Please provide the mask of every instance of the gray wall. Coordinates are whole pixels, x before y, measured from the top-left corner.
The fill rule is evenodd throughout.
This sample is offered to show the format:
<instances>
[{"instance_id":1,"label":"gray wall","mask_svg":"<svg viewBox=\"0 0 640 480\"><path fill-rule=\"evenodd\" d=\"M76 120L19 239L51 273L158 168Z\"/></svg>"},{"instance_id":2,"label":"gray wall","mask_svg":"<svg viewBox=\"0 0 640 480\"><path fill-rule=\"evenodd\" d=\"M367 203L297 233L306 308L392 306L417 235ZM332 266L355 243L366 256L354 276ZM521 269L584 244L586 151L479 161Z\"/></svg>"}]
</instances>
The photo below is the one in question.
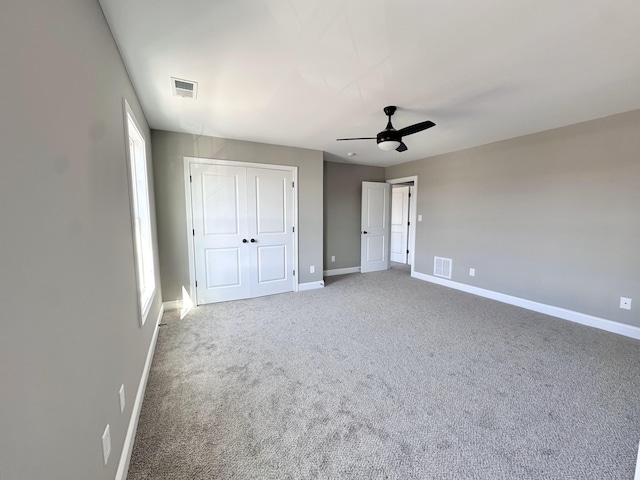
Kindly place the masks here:
<instances>
[{"instance_id":1,"label":"gray wall","mask_svg":"<svg viewBox=\"0 0 640 480\"><path fill-rule=\"evenodd\" d=\"M387 168L386 175L388 179L418 174L417 213L423 215L423 221L417 223L415 270L422 273L433 274L433 256L453 258L453 281L459 282L640 327L640 257L638 250L640 243L640 110ZM619 310L620 296L634 298L633 311ZM468 275L469 267L477 269L475 278Z\"/></svg>"},{"instance_id":2,"label":"gray wall","mask_svg":"<svg viewBox=\"0 0 640 480\"><path fill-rule=\"evenodd\" d=\"M385 182L385 169L381 167L364 166L333 162L331 154L325 153L324 174L324 270L329 270L354 267L360 267L361 233L361 205L362 181ZM331 256L336 256L336 261L332 263Z\"/></svg>"},{"instance_id":3,"label":"gray wall","mask_svg":"<svg viewBox=\"0 0 640 480\"><path fill-rule=\"evenodd\" d=\"M156 201L161 270L164 296L165 301L182 300L182 286L188 290L189 276L184 178L184 156L292 166L298 166L298 202L299 214L298 222L299 242L299 283L322 281L322 219L323 215L322 204L322 152L311 150L250 142L152 130L152 140L154 155L154 169L157 197ZM310 274L310 268L315 265L315 274Z\"/></svg>"},{"instance_id":4,"label":"gray wall","mask_svg":"<svg viewBox=\"0 0 640 480\"><path fill-rule=\"evenodd\" d=\"M159 290L144 328L139 325L124 132L123 97L129 101L148 141L150 132L98 2L81 0L4 2L0 19L0 57L3 71L12 81L4 82L0 95L0 304L0 479L114 479L136 393L161 304ZM107 422L111 427L112 451L108 466L103 465L101 437ZM127 402L124 414L119 413L118 390L124 382Z\"/></svg>"}]
</instances>

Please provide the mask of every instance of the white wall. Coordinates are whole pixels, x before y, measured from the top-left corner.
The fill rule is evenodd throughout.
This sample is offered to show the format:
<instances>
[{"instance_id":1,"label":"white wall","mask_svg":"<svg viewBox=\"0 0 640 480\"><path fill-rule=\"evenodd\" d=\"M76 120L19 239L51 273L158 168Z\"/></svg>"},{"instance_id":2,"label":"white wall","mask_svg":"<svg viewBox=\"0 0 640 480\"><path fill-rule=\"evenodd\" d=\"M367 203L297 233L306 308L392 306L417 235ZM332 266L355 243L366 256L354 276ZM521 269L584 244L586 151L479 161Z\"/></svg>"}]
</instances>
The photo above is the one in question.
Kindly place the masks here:
<instances>
[{"instance_id":1,"label":"white wall","mask_svg":"<svg viewBox=\"0 0 640 480\"><path fill-rule=\"evenodd\" d=\"M0 15L0 62L3 74L0 102L0 474L1 480L114 479L136 392L160 307L160 293L154 299L148 323L141 329L138 322L123 116L123 97L127 99L141 124L150 149L149 130L97 0L33 0L3 2ZM108 466L103 466L101 436L107 423L111 425L112 453ZM128 401L124 414L119 413L118 388L124 383Z\"/></svg>"}]
</instances>

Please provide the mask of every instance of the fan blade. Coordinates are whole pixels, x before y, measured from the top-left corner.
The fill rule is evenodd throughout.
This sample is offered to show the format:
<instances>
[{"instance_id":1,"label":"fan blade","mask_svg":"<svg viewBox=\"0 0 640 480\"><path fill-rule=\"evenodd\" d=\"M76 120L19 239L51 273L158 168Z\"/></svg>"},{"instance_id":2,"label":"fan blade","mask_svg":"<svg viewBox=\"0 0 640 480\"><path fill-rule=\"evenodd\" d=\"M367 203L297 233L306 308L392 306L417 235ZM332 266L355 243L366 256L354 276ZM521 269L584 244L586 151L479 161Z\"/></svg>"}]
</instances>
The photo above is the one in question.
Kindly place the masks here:
<instances>
[{"instance_id":1,"label":"fan blade","mask_svg":"<svg viewBox=\"0 0 640 480\"><path fill-rule=\"evenodd\" d=\"M396 149L396 151L401 152L403 152L407 150L408 149L404 142L401 142L399 146Z\"/></svg>"},{"instance_id":2,"label":"fan blade","mask_svg":"<svg viewBox=\"0 0 640 480\"><path fill-rule=\"evenodd\" d=\"M375 140L377 138L375 137L360 137L356 138L342 138L336 139L336 141L355 140L371 140L371 139Z\"/></svg>"},{"instance_id":3,"label":"fan blade","mask_svg":"<svg viewBox=\"0 0 640 480\"><path fill-rule=\"evenodd\" d=\"M403 136L410 135L427 129L436 125L430 121L426 121L409 126L405 127L399 130L400 135Z\"/></svg>"}]
</instances>

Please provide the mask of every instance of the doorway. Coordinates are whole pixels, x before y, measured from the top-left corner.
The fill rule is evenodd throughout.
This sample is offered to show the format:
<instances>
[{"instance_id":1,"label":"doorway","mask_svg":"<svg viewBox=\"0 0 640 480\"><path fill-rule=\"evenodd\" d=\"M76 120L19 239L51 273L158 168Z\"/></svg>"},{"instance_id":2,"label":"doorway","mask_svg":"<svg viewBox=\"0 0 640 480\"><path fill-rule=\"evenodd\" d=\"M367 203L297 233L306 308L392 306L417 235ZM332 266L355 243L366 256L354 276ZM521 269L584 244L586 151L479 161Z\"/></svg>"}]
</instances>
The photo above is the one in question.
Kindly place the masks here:
<instances>
[{"instance_id":1,"label":"doorway","mask_svg":"<svg viewBox=\"0 0 640 480\"><path fill-rule=\"evenodd\" d=\"M390 253L391 268L405 270L413 275L417 213L416 203L418 188L418 176L412 176L388 180L392 187L391 204L391 230Z\"/></svg>"},{"instance_id":2,"label":"doorway","mask_svg":"<svg viewBox=\"0 0 640 480\"><path fill-rule=\"evenodd\" d=\"M408 264L409 244L409 230L410 224L409 215L411 196L411 191L412 186L401 184L396 185L392 185L391 204L391 225L390 248L390 261L402 264Z\"/></svg>"},{"instance_id":3,"label":"doorway","mask_svg":"<svg viewBox=\"0 0 640 480\"><path fill-rule=\"evenodd\" d=\"M185 157L185 191L187 206L189 257L192 297L197 305L287 292L298 290L295 274L297 237L295 232L296 204L296 167L212 160Z\"/></svg>"}]
</instances>

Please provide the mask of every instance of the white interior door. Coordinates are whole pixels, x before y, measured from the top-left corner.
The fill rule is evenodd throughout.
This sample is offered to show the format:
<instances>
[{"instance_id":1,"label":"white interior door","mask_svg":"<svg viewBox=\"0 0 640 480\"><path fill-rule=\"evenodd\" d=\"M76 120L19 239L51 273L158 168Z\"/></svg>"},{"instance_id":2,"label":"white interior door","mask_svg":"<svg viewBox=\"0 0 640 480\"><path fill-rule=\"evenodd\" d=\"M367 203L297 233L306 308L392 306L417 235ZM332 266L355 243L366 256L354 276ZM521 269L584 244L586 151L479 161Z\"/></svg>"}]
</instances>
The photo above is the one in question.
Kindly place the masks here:
<instances>
[{"instance_id":1,"label":"white interior door","mask_svg":"<svg viewBox=\"0 0 640 480\"><path fill-rule=\"evenodd\" d=\"M247 206L246 169L237 167L200 164L192 164L190 170L192 181L192 208L197 304L209 303L244 298L250 296L250 285L247 277L250 262L249 258L250 250L245 216Z\"/></svg>"},{"instance_id":2,"label":"white interior door","mask_svg":"<svg viewBox=\"0 0 640 480\"><path fill-rule=\"evenodd\" d=\"M250 260L250 268L251 296L259 296L293 291L293 217L294 213L293 200L293 171L248 168L247 173L248 198L247 220L251 251Z\"/></svg>"},{"instance_id":3,"label":"white interior door","mask_svg":"<svg viewBox=\"0 0 640 480\"><path fill-rule=\"evenodd\" d=\"M383 270L387 270L389 266L390 209L390 201L391 185L387 183L367 182L362 182L362 205L361 228L361 272L365 273Z\"/></svg>"},{"instance_id":4,"label":"white interior door","mask_svg":"<svg viewBox=\"0 0 640 480\"><path fill-rule=\"evenodd\" d=\"M407 264L408 244L409 214L409 186L392 186L391 217L390 255L390 261Z\"/></svg>"},{"instance_id":5,"label":"white interior door","mask_svg":"<svg viewBox=\"0 0 640 480\"><path fill-rule=\"evenodd\" d=\"M288 170L205 164L190 164L196 291L197 305L286 292L294 290L293 266L294 262L294 204L293 172Z\"/></svg>"}]
</instances>

